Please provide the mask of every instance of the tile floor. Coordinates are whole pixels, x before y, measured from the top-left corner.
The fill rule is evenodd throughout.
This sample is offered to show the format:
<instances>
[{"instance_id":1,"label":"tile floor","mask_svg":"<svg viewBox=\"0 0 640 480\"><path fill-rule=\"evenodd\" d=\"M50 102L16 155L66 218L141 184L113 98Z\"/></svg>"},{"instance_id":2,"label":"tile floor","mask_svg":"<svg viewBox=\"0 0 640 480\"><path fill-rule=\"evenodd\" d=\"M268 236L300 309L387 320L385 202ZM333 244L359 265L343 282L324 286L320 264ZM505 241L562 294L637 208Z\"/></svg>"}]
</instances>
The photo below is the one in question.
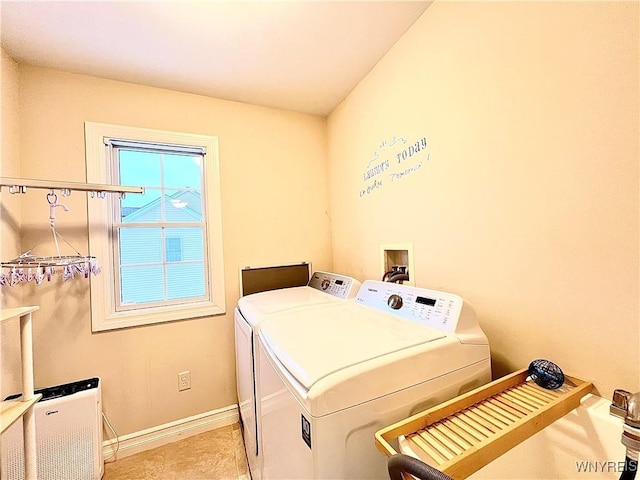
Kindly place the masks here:
<instances>
[{"instance_id":1,"label":"tile floor","mask_svg":"<svg viewBox=\"0 0 640 480\"><path fill-rule=\"evenodd\" d=\"M250 480L239 424L234 424L190 437L185 439L112 462L106 461L103 480L240 480Z\"/></svg>"}]
</instances>

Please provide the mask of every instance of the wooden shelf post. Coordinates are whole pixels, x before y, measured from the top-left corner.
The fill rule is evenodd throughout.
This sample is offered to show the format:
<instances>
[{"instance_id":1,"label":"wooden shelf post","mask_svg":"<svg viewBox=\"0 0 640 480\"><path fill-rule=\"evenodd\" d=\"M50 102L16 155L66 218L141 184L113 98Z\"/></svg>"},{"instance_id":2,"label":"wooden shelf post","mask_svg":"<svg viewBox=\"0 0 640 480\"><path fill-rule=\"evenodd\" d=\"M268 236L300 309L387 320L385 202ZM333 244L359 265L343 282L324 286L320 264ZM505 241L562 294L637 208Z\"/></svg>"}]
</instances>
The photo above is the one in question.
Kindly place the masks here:
<instances>
[{"instance_id":1,"label":"wooden shelf post","mask_svg":"<svg viewBox=\"0 0 640 480\"><path fill-rule=\"evenodd\" d=\"M33 350L32 335L32 312L39 310L37 306L26 307L1 310L0 323L18 317L20 318L20 335L22 374L22 400L3 401L0 406L0 434L6 430L21 417L23 422L24 444L25 480L37 480L37 463L35 417L33 407L42 395L35 395L34 388Z\"/></svg>"}]
</instances>

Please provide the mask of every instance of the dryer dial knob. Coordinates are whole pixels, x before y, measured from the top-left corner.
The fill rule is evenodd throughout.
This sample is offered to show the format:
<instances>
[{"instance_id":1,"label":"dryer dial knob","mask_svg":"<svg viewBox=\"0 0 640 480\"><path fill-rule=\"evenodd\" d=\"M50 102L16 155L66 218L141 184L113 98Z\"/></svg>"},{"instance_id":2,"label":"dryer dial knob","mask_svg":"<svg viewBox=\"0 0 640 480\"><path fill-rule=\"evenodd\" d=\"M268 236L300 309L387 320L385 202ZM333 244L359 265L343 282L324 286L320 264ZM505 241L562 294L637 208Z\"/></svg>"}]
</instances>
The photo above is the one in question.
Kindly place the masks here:
<instances>
[{"instance_id":1,"label":"dryer dial knob","mask_svg":"<svg viewBox=\"0 0 640 480\"><path fill-rule=\"evenodd\" d=\"M331 283L330 280L326 279L323 279L321 283L321 286L322 290L327 290Z\"/></svg>"},{"instance_id":2,"label":"dryer dial knob","mask_svg":"<svg viewBox=\"0 0 640 480\"><path fill-rule=\"evenodd\" d=\"M389 307L395 310L399 310L403 305L403 301L402 297L396 294L392 294L388 299L387 303L388 303Z\"/></svg>"}]
</instances>

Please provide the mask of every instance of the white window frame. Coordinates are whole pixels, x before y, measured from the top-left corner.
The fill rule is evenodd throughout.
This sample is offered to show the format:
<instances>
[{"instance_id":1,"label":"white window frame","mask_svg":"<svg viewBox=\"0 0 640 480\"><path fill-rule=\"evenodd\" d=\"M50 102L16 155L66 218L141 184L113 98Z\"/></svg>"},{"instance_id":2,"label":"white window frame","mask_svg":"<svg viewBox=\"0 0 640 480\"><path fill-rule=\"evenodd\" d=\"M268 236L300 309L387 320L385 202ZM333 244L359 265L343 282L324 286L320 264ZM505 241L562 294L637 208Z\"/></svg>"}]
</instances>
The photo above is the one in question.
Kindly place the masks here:
<instances>
[{"instance_id":1,"label":"white window frame","mask_svg":"<svg viewBox=\"0 0 640 480\"><path fill-rule=\"evenodd\" d=\"M107 143L110 138L168 145L181 145L202 147L205 151L203 170L203 199L207 204L203 213L206 217L207 233L206 260L209 266L209 300L185 303L178 305L152 307L121 311L115 309L116 288L120 288L114 274L114 255L112 231L114 204L120 200L117 195L110 195L103 199L89 199L88 206L89 236L89 254L96 256L103 273L91 277L91 306L92 328L94 332L222 314L226 313L225 298L220 175L218 145L218 137L91 122L85 122L85 138L87 183L116 184L112 177L110 153Z\"/></svg>"}]
</instances>

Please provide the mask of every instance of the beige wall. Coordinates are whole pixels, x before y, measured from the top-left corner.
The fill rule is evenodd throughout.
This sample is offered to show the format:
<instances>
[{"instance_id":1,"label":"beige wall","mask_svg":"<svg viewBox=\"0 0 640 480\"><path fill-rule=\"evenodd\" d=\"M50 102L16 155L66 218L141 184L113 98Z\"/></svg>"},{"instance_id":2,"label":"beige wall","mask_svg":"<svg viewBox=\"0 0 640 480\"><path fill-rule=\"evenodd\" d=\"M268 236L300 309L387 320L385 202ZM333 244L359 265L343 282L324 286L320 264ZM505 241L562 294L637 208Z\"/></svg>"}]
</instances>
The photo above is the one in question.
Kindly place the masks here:
<instances>
[{"instance_id":1,"label":"beige wall","mask_svg":"<svg viewBox=\"0 0 640 480\"><path fill-rule=\"evenodd\" d=\"M0 68L1 72L0 83L1 87L0 92L1 97L0 110L0 176L9 177L18 175L19 169L19 98L18 75L18 64L0 48ZM3 259L7 259L19 246L19 233L21 205L17 198L3 191L0 207L0 216L3 223L14 227L7 231L3 231L0 237L0 253ZM2 298L7 305L14 306L20 303L21 291L17 290Z\"/></svg>"},{"instance_id":2,"label":"beige wall","mask_svg":"<svg viewBox=\"0 0 640 480\"><path fill-rule=\"evenodd\" d=\"M19 169L19 140L18 127L19 109L18 64L0 47L0 176L17 176ZM20 342L19 320L1 323L0 328L0 360L2 367L0 371L0 393L9 392L20 386L21 376L19 351L15 351L16 342ZM20 221L21 205L19 199L12 196L3 189L0 205L0 257L4 261L14 258L20 244ZM22 301L22 289L9 290L3 287L1 292L0 307L12 307L19 306Z\"/></svg>"},{"instance_id":3,"label":"beige wall","mask_svg":"<svg viewBox=\"0 0 640 480\"><path fill-rule=\"evenodd\" d=\"M90 331L89 289L81 279L65 283L21 286L26 302L42 306L35 316L34 337L36 385L50 385L98 375L103 379L104 409L118 433L122 435L236 403L235 386L233 312L239 294L238 269L243 266L311 261L315 269L331 268L326 160L326 121L321 118L158 89L19 65L19 99L20 151L19 173L22 177L85 182L83 121L92 121L213 135L219 137L222 187L222 203L227 315L95 334ZM41 244L35 252L44 256L54 249L49 228L46 192L33 190L21 197L22 216L21 249ZM69 197L60 200L70 208L70 212L58 212L56 225L62 236L81 252L87 252L87 201L100 201L75 192ZM177 393L177 372L192 371L192 390ZM2 222L2 236L15 233L15 224Z\"/></svg>"},{"instance_id":4,"label":"beige wall","mask_svg":"<svg viewBox=\"0 0 640 480\"><path fill-rule=\"evenodd\" d=\"M452 291L463 296L474 306L491 343L495 375L521 368L537 357L552 359L568 372L594 381L602 394L609 397L614 387L640 388L639 257L639 3L598 2L435 2L329 118L329 172L334 268L361 278L380 278L380 244L413 241L417 285ZM391 144L394 137L406 137L408 146L425 136L429 147L399 163L397 159L400 143ZM391 160L387 170L365 181L365 172L386 158ZM360 192L376 180L383 184L362 197ZM401 177L392 176L412 169L416 170Z\"/></svg>"}]
</instances>

